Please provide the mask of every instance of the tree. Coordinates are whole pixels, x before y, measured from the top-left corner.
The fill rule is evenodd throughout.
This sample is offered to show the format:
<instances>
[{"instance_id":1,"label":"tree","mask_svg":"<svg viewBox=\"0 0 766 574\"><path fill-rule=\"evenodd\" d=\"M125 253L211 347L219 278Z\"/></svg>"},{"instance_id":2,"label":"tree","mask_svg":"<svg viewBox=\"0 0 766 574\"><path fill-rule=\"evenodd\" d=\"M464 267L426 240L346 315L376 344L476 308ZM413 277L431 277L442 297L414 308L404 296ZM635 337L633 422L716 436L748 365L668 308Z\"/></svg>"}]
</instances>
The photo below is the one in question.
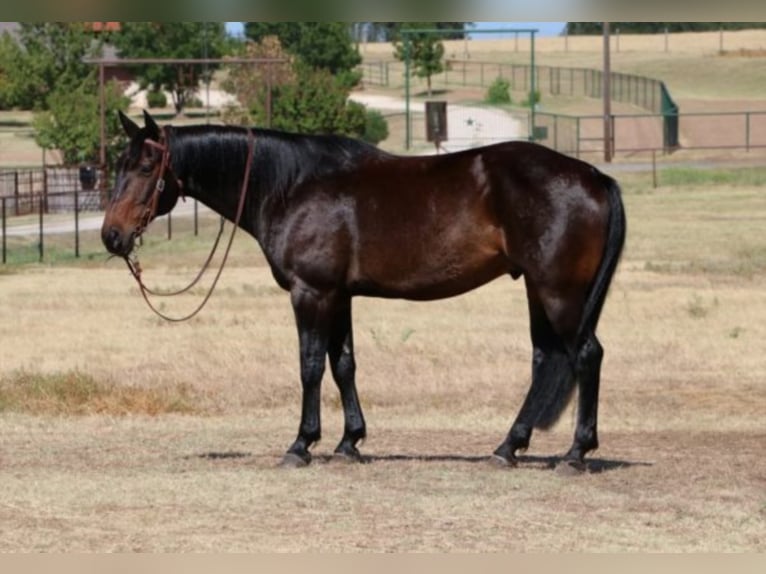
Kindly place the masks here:
<instances>
[{"instance_id":1,"label":"tree","mask_svg":"<svg viewBox=\"0 0 766 574\"><path fill-rule=\"evenodd\" d=\"M707 31L753 29L766 27L766 23L762 22L611 22L610 27L614 30L619 29L622 33L637 34L651 34L662 33L666 30L672 32ZM567 33L571 35L597 35L602 33L602 22L567 22Z\"/></svg>"},{"instance_id":2,"label":"tree","mask_svg":"<svg viewBox=\"0 0 766 574\"><path fill-rule=\"evenodd\" d=\"M394 41L400 39L400 31L406 22L365 22L363 27L370 41ZM471 22L437 22L430 23L433 28L445 31L445 35L440 36L444 39L464 39L467 29L474 24Z\"/></svg>"},{"instance_id":3,"label":"tree","mask_svg":"<svg viewBox=\"0 0 766 574\"><path fill-rule=\"evenodd\" d=\"M409 59L411 74L426 79L428 96L432 95L432 87L431 76L440 73L444 70L444 46L439 36L433 33L419 31L406 34L400 34L401 39L394 43L395 51L394 56L401 61L405 61ZM414 22L407 22L402 26L401 31L434 29L434 23Z\"/></svg>"},{"instance_id":4,"label":"tree","mask_svg":"<svg viewBox=\"0 0 766 574\"><path fill-rule=\"evenodd\" d=\"M219 22L121 22L121 31L112 38L120 58L221 58L226 44L224 23ZM210 74L218 66L198 64L168 65L141 65L135 67L141 87L156 90L164 89L170 91L177 114L182 111L198 87L200 80L209 80L204 75L206 69Z\"/></svg>"},{"instance_id":5,"label":"tree","mask_svg":"<svg viewBox=\"0 0 766 574\"><path fill-rule=\"evenodd\" d=\"M44 149L61 151L64 165L76 165L97 160L100 146L99 91L94 71L86 79L78 82L64 81L58 84L47 98L47 110L34 115L35 141ZM124 110L129 106L129 100L124 94L117 82L112 82L106 87L105 98L105 107L107 146L107 157L113 161L124 144L123 131L118 121L117 110Z\"/></svg>"},{"instance_id":6,"label":"tree","mask_svg":"<svg viewBox=\"0 0 766 574\"><path fill-rule=\"evenodd\" d=\"M0 100L4 106L43 110L47 108L48 96L61 83L78 83L93 72L93 67L84 61L87 57L95 57L101 54L103 43L84 22L30 22L20 24L18 42L5 33L0 46Z\"/></svg>"},{"instance_id":7,"label":"tree","mask_svg":"<svg viewBox=\"0 0 766 574\"><path fill-rule=\"evenodd\" d=\"M322 134L334 133L360 137L364 134L366 122L365 109L363 105L348 101L348 90L327 70L310 68L304 64L299 64L296 68L296 81L275 89L272 111L272 124L274 128L305 133Z\"/></svg>"},{"instance_id":8,"label":"tree","mask_svg":"<svg viewBox=\"0 0 766 574\"><path fill-rule=\"evenodd\" d=\"M248 38L258 42L269 36L276 36L287 53L293 55L304 64L313 69L330 71L342 83L350 88L356 85L361 80L361 74L355 69L361 62L361 57L355 48L349 24L342 22L246 22L245 33Z\"/></svg>"},{"instance_id":9,"label":"tree","mask_svg":"<svg viewBox=\"0 0 766 574\"><path fill-rule=\"evenodd\" d=\"M240 65L231 67L224 87L235 95L246 108L247 113L244 118L236 109L225 114L226 120L234 123L253 122L257 125L265 125L270 121L270 126L282 130L307 133L339 133L358 137L364 134L366 120L364 107L348 101L349 88L341 82L327 69L313 68L283 51L279 39L274 36L266 36L260 43L248 42L244 56L254 58L285 58L286 64L257 65L253 67Z\"/></svg>"},{"instance_id":10,"label":"tree","mask_svg":"<svg viewBox=\"0 0 766 574\"><path fill-rule=\"evenodd\" d=\"M258 42L248 41L241 47L239 55L244 58L252 59L283 60L283 63L245 64L232 64L226 67L227 74L222 86L228 92L234 94L243 108L231 107L224 110L224 122L234 124L255 123L259 125L271 125L271 103L274 91L280 87L295 82L296 76L293 66L295 58L285 52L277 36L266 36Z\"/></svg>"},{"instance_id":11,"label":"tree","mask_svg":"<svg viewBox=\"0 0 766 574\"><path fill-rule=\"evenodd\" d=\"M8 109L16 107L22 107L23 101L23 92L20 88L20 80L23 76L19 72L19 65L23 58L22 50L18 43L14 40L8 32L4 32L0 38L0 109Z\"/></svg>"}]
</instances>

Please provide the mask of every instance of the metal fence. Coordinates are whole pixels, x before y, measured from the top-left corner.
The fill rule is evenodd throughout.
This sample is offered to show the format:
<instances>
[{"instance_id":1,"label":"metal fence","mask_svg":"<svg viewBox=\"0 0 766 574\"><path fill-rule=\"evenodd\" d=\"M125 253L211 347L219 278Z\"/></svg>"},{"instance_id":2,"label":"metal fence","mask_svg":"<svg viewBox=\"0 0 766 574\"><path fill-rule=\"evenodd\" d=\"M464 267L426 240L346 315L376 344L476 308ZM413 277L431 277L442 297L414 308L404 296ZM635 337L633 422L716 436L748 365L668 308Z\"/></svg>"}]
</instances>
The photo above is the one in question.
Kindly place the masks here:
<instances>
[{"instance_id":1,"label":"metal fence","mask_svg":"<svg viewBox=\"0 0 766 574\"><path fill-rule=\"evenodd\" d=\"M603 98L604 71L594 69L509 63L484 62L467 59L447 59L444 71L431 77L432 90L442 90L458 87L486 89L499 78L510 83L511 91L528 102L530 92L534 85L535 96ZM613 101L634 105L654 114L662 114L662 129L663 141L656 149L669 149L679 145L678 115L679 110L664 83L659 80L638 75L612 72L610 76L610 94ZM365 62L361 67L364 84L389 87L404 87L404 63L388 61ZM409 119L412 126L410 141L405 141L405 148L412 142L417 142L420 132L415 124L419 121L417 113ZM410 90L416 92L425 88L426 83L424 79L412 78ZM547 128L546 124L533 119L535 127ZM589 118L583 117L583 122L587 122ZM561 137L575 137L568 134Z\"/></svg>"},{"instance_id":2,"label":"metal fence","mask_svg":"<svg viewBox=\"0 0 766 574\"><path fill-rule=\"evenodd\" d=\"M509 81L512 91L527 94L532 84L532 66L528 64L485 62L463 59L447 59L444 71L431 77L433 89L451 87L473 87L488 88L498 77ZM601 98L603 94L603 71L594 69L536 65L534 69L536 90L542 95ZM655 79L632 74L612 72L610 76L612 100L632 104L652 112L663 113L663 83ZM360 66L364 85L404 89L404 65L401 61L367 61ZM426 84L424 79L412 78L414 89L424 88Z\"/></svg>"},{"instance_id":3,"label":"metal fence","mask_svg":"<svg viewBox=\"0 0 766 574\"><path fill-rule=\"evenodd\" d=\"M100 184L103 178L103 172L95 168L88 167L82 172L80 168L47 167L43 168L15 169L0 169L0 196L4 201L9 214L17 216L37 212L39 199L42 198L42 207L46 213L51 213L74 210L75 197L81 210L96 210L101 207Z\"/></svg>"},{"instance_id":4,"label":"metal fence","mask_svg":"<svg viewBox=\"0 0 766 574\"><path fill-rule=\"evenodd\" d=\"M77 257L81 255L81 230L80 225L81 213L93 210L89 202L89 195L93 192L83 192L76 190L71 192L41 193L30 193L22 195L0 197L0 227L2 263L15 262L45 261L46 250L59 252L63 250ZM53 216L49 211L50 204L67 205L60 211L68 213L62 217ZM19 217L18 212L22 210L27 215Z\"/></svg>"},{"instance_id":5,"label":"metal fence","mask_svg":"<svg viewBox=\"0 0 766 574\"><path fill-rule=\"evenodd\" d=\"M668 145L668 127L667 116L660 114L616 114L612 116L612 153L628 153L644 151L671 151L679 148L687 150L726 149L742 149L746 151L751 149L766 148L766 111L680 113L674 117L677 121L677 145ZM604 153L603 116L574 116L538 112L535 119L538 141L559 151L579 157L591 153Z\"/></svg>"},{"instance_id":6,"label":"metal fence","mask_svg":"<svg viewBox=\"0 0 766 574\"><path fill-rule=\"evenodd\" d=\"M76 190L66 192L32 193L23 197L27 213L22 216L14 216L16 197L0 197L0 260L2 264L19 264L85 257L108 257L100 238L100 229L104 214L100 209L94 210L93 205L88 203L90 193ZM174 217L170 214L159 217L153 229L171 239L178 226L175 220L188 221L179 226L182 233L191 233L195 236L199 235L200 211L207 213L207 208L200 209L197 202L193 201L187 211L188 217ZM66 209L54 212L46 208L52 204L67 205Z\"/></svg>"}]
</instances>

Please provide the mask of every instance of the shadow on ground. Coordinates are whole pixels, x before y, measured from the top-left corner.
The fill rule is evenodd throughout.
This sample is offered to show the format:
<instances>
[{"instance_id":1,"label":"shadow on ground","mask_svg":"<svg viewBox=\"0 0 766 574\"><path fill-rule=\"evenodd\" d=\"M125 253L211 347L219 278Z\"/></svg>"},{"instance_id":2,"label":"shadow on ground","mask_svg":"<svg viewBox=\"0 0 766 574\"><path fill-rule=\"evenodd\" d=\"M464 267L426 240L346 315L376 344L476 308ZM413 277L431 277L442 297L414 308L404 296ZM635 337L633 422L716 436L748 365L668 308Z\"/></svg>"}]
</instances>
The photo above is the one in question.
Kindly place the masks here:
<instances>
[{"instance_id":1,"label":"shadow on ground","mask_svg":"<svg viewBox=\"0 0 766 574\"><path fill-rule=\"evenodd\" d=\"M489 465L493 463L493 456L473 456L442 454L435 455L392 454L388 455L363 455L359 463L364 464L387 462L415 462L434 463L451 462L475 464L480 463ZM572 466L574 470L593 474L635 467L651 467L653 463L639 461L599 458L587 458L583 466ZM515 468L524 468L544 470L551 470L560 468L565 459L561 456L545 456L523 455L518 457L518 464ZM224 451L220 452L209 452L184 456L185 460L200 459L212 461L225 461L255 459L264 457L249 452L239 451ZM347 461L340 461L332 455L327 454L313 456L313 462L321 464L354 464ZM267 458L274 458L270 454Z\"/></svg>"}]
</instances>

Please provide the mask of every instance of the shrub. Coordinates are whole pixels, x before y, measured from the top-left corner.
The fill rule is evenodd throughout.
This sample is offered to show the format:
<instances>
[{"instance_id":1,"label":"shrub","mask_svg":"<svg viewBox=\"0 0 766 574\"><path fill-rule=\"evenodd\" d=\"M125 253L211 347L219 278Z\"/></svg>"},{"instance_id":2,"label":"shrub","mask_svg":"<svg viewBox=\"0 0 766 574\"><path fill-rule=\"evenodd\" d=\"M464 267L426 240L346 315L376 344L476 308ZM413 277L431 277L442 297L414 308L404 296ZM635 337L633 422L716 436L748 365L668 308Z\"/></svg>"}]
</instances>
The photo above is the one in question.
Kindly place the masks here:
<instances>
[{"instance_id":1,"label":"shrub","mask_svg":"<svg viewBox=\"0 0 766 574\"><path fill-rule=\"evenodd\" d=\"M205 107L205 103L198 97L194 95L190 95L187 99L185 103L185 107L201 108Z\"/></svg>"},{"instance_id":2,"label":"shrub","mask_svg":"<svg viewBox=\"0 0 766 574\"><path fill-rule=\"evenodd\" d=\"M368 109L366 112L366 116L365 129L362 138L366 141L375 145L384 140L389 136L388 122L379 110L372 110Z\"/></svg>"},{"instance_id":3,"label":"shrub","mask_svg":"<svg viewBox=\"0 0 766 574\"><path fill-rule=\"evenodd\" d=\"M526 107L532 107L532 105L535 105L539 103L541 99L541 94L539 90L535 90L533 100L535 101L531 102L530 103L530 98L529 96L524 100L523 105Z\"/></svg>"},{"instance_id":4,"label":"shrub","mask_svg":"<svg viewBox=\"0 0 766 574\"><path fill-rule=\"evenodd\" d=\"M167 105L167 98L164 92L160 90L149 90L146 95L147 103L148 107L153 108L165 108Z\"/></svg>"},{"instance_id":5,"label":"shrub","mask_svg":"<svg viewBox=\"0 0 766 574\"><path fill-rule=\"evenodd\" d=\"M488 89L486 97L486 101L491 104L510 104L512 100L510 93L510 82L502 77L498 77L493 82Z\"/></svg>"}]
</instances>

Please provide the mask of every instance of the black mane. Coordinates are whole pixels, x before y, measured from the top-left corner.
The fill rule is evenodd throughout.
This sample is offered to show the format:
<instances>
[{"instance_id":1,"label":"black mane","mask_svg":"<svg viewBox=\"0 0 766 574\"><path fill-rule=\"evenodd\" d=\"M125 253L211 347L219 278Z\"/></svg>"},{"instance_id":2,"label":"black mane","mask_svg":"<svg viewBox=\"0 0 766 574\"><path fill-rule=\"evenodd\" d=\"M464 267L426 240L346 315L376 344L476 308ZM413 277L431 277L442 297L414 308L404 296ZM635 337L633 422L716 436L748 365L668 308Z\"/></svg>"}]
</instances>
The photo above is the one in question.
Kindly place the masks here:
<instances>
[{"instance_id":1,"label":"black mane","mask_svg":"<svg viewBox=\"0 0 766 574\"><path fill-rule=\"evenodd\" d=\"M352 170L364 162L387 158L391 156L368 143L347 137L334 135L309 135L253 128L254 140L254 151L250 177L252 190L257 190L258 195L275 194L285 198L290 190L301 183L332 174ZM171 158L173 170L193 186L198 185L211 191L239 185L246 166L248 143L248 133L247 128L211 125L201 126L173 127L171 133Z\"/></svg>"}]
</instances>

